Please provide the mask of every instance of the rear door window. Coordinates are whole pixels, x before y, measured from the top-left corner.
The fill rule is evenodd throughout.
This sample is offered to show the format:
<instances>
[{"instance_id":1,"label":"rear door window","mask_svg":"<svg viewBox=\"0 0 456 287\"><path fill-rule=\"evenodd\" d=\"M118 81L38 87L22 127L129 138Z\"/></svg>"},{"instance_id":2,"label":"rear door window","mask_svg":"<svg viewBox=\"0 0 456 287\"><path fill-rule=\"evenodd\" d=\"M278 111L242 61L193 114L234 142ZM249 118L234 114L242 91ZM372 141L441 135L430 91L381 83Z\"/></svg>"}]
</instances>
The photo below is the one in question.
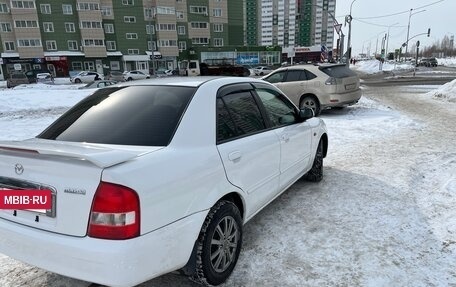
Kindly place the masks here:
<instances>
[{"instance_id":1,"label":"rear door window","mask_svg":"<svg viewBox=\"0 0 456 287\"><path fill-rule=\"evenodd\" d=\"M188 87L156 86L131 86L129 87L110 87L96 91L94 94L84 99L62 116L41 134L37 138L66 141L126 145L151 146L167 146L172 138L180 120L196 88Z\"/></svg>"},{"instance_id":2,"label":"rear door window","mask_svg":"<svg viewBox=\"0 0 456 287\"><path fill-rule=\"evenodd\" d=\"M266 128L265 122L262 116L258 106L250 91L229 94L217 100L217 141L218 143L226 141L236 137L245 136L259 132Z\"/></svg>"},{"instance_id":3,"label":"rear door window","mask_svg":"<svg viewBox=\"0 0 456 287\"><path fill-rule=\"evenodd\" d=\"M305 72L301 70L288 70L288 72L286 78L286 82L302 81L306 81L307 80Z\"/></svg>"}]
</instances>

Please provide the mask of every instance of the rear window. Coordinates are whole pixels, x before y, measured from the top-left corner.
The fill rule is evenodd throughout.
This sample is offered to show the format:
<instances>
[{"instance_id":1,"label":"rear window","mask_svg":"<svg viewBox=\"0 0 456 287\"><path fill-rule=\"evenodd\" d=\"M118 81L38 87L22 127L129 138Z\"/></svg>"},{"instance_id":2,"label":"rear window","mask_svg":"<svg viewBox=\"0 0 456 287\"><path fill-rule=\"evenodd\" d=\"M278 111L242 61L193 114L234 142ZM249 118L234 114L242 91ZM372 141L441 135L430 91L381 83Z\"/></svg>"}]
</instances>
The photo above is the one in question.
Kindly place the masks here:
<instances>
[{"instance_id":1,"label":"rear window","mask_svg":"<svg viewBox=\"0 0 456 287\"><path fill-rule=\"evenodd\" d=\"M11 77L13 79L21 79L26 78L26 75L24 74L12 74Z\"/></svg>"},{"instance_id":2,"label":"rear window","mask_svg":"<svg viewBox=\"0 0 456 287\"><path fill-rule=\"evenodd\" d=\"M321 71L331 77L338 78L343 78L357 76L355 72L354 72L344 65L339 65L337 66L326 66L328 67L320 66L319 68Z\"/></svg>"},{"instance_id":3,"label":"rear window","mask_svg":"<svg viewBox=\"0 0 456 287\"><path fill-rule=\"evenodd\" d=\"M196 89L189 87L153 86L132 86L130 87L118 87L99 90L79 103L62 116L43 132L38 138L54 140L95 143L127 145L154 146L165 146L169 144L187 105Z\"/></svg>"}]
</instances>

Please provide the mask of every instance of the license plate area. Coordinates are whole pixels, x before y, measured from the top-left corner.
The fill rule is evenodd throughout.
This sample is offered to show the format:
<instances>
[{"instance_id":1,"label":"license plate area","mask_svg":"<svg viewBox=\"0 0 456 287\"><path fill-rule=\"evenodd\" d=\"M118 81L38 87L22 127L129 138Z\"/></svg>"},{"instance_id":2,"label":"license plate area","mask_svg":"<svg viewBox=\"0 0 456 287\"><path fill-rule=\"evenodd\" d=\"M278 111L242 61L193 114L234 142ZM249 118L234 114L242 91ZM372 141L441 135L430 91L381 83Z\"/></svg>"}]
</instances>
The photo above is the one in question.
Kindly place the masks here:
<instances>
[{"instance_id":1,"label":"license plate area","mask_svg":"<svg viewBox=\"0 0 456 287\"><path fill-rule=\"evenodd\" d=\"M345 90L352 90L356 88L356 84L354 82L353 84L349 84L345 85Z\"/></svg>"},{"instance_id":2,"label":"license plate area","mask_svg":"<svg viewBox=\"0 0 456 287\"><path fill-rule=\"evenodd\" d=\"M28 189L47 190L51 190L51 209L44 210L30 209L24 211L27 211L37 213L44 215L48 217L55 218L56 216L56 194L57 196L56 189L53 187L48 185L22 180L6 177L0 177L0 190L21 190Z\"/></svg>"}]
</instances>

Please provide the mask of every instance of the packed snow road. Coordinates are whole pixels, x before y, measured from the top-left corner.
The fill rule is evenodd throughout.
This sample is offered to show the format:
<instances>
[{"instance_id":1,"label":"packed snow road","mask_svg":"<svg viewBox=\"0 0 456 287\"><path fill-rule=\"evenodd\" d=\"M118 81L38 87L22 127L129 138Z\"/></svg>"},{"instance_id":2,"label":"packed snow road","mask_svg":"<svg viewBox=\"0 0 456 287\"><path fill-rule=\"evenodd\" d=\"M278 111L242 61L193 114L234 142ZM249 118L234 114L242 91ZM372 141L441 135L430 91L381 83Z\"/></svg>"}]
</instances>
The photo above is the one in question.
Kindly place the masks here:
<instances>
[{"instance_id":1,"label":"packed snow road","mask_svg":"<svg viewBox=\"0 0 456 287\"><path fill-rule=\"evenodd\" d=\"M456 127L456 104L431 98L423 94L437 86L366 87L360 104L344 109L323 112L321 116L328 125L330 141L328 156L325 160L325 177L321 183L298 182L244 226L244 245L236 268L225 286L456 286L456 152ZM0 139L15 139L33 136L64 110L63 106L72 104L72 100L63 100L57 105L49 98L49 113L44 113L46 97L52 97L52 91L35 94L42 104L35 109L32 100L25 106L13 107L4 102L0 107ZM0 286L77 286L90 286L89 282L84 282L54 274L21 263L0 254ZM164 286L195 286L181 275L169 274L139 285L141 287ZM1 98L18 100L13 91L2 92ZM11 110L20 110L20 117L12 117ZM43 119L37 116L43 113Z\"/></svg>"}]
</instances>

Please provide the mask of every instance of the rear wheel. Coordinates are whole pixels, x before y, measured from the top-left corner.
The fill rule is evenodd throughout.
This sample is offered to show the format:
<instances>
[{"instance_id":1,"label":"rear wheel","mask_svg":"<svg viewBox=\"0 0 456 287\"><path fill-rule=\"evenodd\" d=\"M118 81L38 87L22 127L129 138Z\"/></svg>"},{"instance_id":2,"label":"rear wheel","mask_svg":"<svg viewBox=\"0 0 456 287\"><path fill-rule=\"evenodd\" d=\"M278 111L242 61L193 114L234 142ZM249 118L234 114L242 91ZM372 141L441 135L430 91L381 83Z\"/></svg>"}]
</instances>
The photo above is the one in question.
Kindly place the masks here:
<instances>
[{"instance_id":1,"label":"rear wheel","mask_svg":"<svg viewBox=\"0 0 456 287\"><path fill-rule=\"evenodd\" d=\"M79 78L76 78L75 81L75 83L79 83L78 84L82 82Z\"/></svg>"},{"instance_id":2,"label":"rear wheel","mask_svg":"<svg viewBox=\"0 0 456 287\"><path fill-rule=\"evenodd\" d=\"M304 178L309 181L316 182L318 182L322 180L323 176L323 144L321 139L318 145L315 157L312 167L310 171L304 175Z\"/></svg>"},{"instance_id":3,"label":"rear wheel","mask_svg":"<svg viewBox=\"0 0 456 287\"><path fill-rule=\"evenodd\" d=\"M242 219L238 208L232 202L226 201L220 201L212 208L207 216L200 233L197 244L196 268L192 280L205 285L218 285L226 281L232 272L238 259L242 243Z\"/></svg>"},{"instance_id":4,"label":"rear wheel","mask_svg":"<svg viewBox=\"0 0 456 287\"><path fill-rule=\"evenodd\" d=\"M133 80L132 77L130 77L126 80L128 81L132 81Z\"/></svg>"},{"instance_id":5,"label":"rear wheel","mask_svg":"<svg viewBox=\"0 0 456 287\"><path fill-rule=\"evenodd\" d=\"M317 116L320 114L320 105L317 99L313 96L305 96L305 97L301 99L300 105L300 109L301 108L307 107L310 108L314 111L314 115Z\"/></svg>"}]
</instances>

